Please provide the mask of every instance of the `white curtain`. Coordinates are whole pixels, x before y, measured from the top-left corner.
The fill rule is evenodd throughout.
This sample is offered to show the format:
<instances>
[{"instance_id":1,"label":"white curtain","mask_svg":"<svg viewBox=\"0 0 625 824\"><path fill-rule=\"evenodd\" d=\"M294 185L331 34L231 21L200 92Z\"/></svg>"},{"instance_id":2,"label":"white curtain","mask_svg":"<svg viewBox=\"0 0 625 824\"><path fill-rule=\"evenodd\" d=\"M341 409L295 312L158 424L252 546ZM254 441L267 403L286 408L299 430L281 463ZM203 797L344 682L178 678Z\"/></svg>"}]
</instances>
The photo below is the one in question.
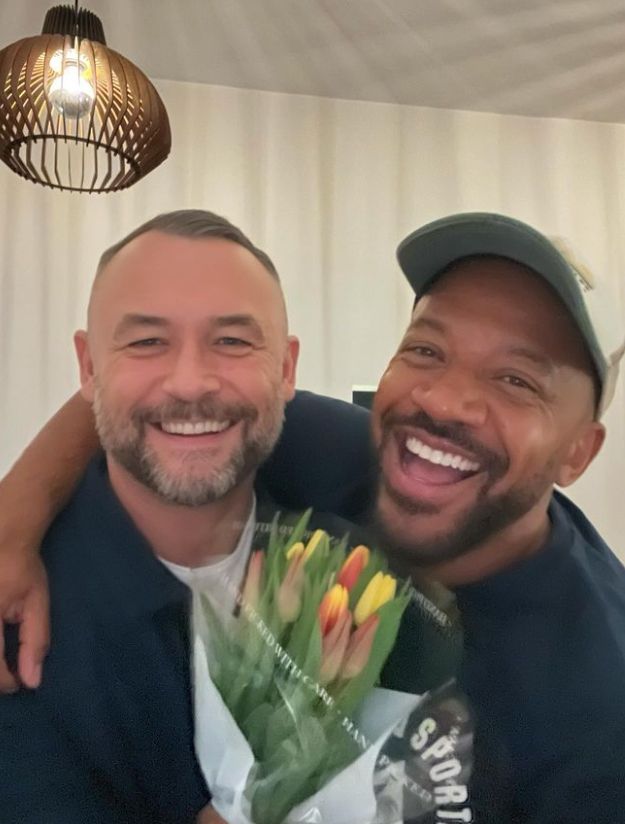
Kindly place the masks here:
<instances>
[{"instance_id":1,"label":"white curtain","mask_svg":"<svg viewBox=\"0 0 625 824\"><path fill-rule=\"evenodd\" d=\"M422 223L456 211L487 210L507 213L569 240L581 258L612 291L625 318L625 125L529 118L327 99L162 81L158 84L171 118L174 148L167 163L125 193L92 196L50 191L17 178L3 164L0 169L0 469L2 473L53 410L78 386L71 340L73 330L82 325L95 263L104 248L159 211L188 207L206 208L228 216L272 255L281 273L289 305L292 330L301 336L303 347L299 386L349 399L352 384L375 385L407 321L411 300L393 256L398 240ZM622 384L608 417L609 439L601 457L572 492L617 551L625 558L625 509L621 502L621 478L625 465L625 392Z\"/></svg>"}]
</instances>

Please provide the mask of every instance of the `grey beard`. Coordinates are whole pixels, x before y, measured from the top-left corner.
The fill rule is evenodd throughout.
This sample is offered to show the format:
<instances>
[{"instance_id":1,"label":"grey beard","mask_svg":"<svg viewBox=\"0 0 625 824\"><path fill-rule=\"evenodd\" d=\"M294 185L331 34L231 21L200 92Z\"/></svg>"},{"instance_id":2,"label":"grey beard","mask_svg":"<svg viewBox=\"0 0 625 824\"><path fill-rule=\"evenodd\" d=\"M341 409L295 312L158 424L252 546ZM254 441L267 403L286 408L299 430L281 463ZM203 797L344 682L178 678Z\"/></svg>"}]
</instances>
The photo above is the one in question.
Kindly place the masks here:
<instances>
[{"instance_id":1,"label":"grey beard","mask_svg":"<svg viewBox=\"0 0 625 824\"><path fill-rule=\"evenodd\" d=\"M93 404L97 430L104 450L135 479L167 503L183 506L198 507L220 500L245 479L254 473L262 462L270 455L281 433L284 417L284 405L277 391L273 407L266 410L261 427L257 425L259 414L255 408L241 405L222 405L210 400L191 404L175 401L155 409L137 410L131 417L120 423L115 422L103 405L101 389L97 386ZM221 468L212 466L210 450L188 455L189 471L180 475L171 474L159 461L158 454L145 443L145 429L152 421L165 417L188 420L195 416L240 421L243 428L241 445Z\"/></svg>"}]
</instances>

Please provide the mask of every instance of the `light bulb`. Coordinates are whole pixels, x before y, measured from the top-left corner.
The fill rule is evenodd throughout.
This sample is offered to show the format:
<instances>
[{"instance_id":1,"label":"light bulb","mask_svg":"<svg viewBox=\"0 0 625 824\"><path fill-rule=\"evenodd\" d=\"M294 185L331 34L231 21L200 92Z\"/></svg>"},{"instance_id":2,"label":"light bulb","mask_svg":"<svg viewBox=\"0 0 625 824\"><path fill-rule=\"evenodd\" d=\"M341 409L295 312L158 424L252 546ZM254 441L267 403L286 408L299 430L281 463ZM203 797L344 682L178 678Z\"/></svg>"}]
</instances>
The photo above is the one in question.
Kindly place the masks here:
<instances>
[{"instance_id":1,"label":"light bulb","mask_svg":"<svg viewBox=\"0 0 625 824\"><path fill-rule=\"evenodd\" d=\"M63 51L57 51L50 59L50 68L57 75L50 84L48 90L48 97L53 106L59 113L68 117L83 117L91 111L96 95L94 88L89 79L91 74L88 60L73 49L68 49L63 60Z\"/></svg>"}]
</instances>

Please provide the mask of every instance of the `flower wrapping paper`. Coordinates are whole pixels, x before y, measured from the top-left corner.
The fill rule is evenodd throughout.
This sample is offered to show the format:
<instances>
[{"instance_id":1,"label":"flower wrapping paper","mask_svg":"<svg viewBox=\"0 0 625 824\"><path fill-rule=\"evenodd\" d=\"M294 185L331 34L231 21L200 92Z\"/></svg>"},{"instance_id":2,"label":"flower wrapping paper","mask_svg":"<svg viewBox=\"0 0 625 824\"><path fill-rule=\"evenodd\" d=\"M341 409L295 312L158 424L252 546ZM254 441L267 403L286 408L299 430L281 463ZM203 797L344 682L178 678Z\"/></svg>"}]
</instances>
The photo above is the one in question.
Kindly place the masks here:
<instances>
[{"instance_id":1,"label":"flower wrapping paper","mask_svg":"<svg viewBox=\"0 0 625 824\"><path fill-rule=\"evenodd\" d=\"M251 749L211 680L205 645L200 632L194 633L193 653L194 708L196 721L195 740L196 753L205 779L212 793L212 805L229 824L260 824L250 818L250 803L245 792L253 772L255 760ZM420 701L419 696L382 689L375 689L365 700L356 720L359 730L373 743L351 764L314 795L294 808L285 819L285 824L371 824L376 821L377 805L373 779L380 750L395 727L410 714ZM194 607L194 621L202 622L204 617L200 606Z\"/></svg>"}]
</instances>

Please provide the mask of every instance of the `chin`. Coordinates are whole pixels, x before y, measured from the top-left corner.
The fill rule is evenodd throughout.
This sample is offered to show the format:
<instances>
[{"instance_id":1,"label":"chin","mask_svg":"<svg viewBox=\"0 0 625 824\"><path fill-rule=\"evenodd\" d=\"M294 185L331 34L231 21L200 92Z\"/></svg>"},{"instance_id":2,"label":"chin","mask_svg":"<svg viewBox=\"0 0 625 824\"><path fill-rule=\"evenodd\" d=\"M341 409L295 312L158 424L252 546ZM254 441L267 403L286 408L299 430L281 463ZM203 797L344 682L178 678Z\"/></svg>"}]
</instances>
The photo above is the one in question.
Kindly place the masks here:
<instances>
[{"instance_id":1,"label":"chin","mask_svg":"<svg viewBox=\"0 0 625 824\"><path fill-rule=\"evenodd\" d=\"M464 554L468 548L462 539L462 530L455 526L463 519L446 512L416 512L408 513L385 495L380 495L376 509L376 520L378 532L382 540L382 548L395 562L398 567L404 568L433 566Z\"/></svg>"}]
</instances>

